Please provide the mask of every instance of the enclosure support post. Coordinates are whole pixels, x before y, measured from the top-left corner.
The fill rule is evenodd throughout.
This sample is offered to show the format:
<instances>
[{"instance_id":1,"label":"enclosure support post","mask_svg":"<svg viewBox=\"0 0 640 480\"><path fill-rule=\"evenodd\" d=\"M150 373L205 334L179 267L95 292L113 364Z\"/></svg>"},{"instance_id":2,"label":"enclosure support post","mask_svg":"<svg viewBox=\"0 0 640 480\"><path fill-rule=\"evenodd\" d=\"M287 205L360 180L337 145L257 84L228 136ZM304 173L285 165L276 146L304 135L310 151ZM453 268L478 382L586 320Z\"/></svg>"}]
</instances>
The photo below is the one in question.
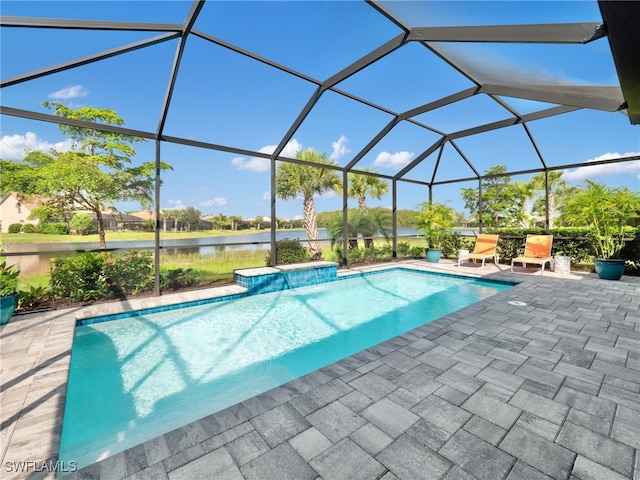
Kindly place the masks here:
<instances>
[{"instance_id":1,"label":"enclosure support post","mask_svg":"<svg viewBox=\"0 0 640 480\"><path fill-rule=\"evenodd\" d=\"M276 224L277 220L276 215L276 160L275 155L271 157L270 198L270 213L271 217L270 228L270 266L276 266L277 258L277 254L276 250L277 246L276 241Z\"/></svg>"},{"instance_id":2,"label":"enclosure support post","mask_svg":"<svg viewBox=\"0 0 640 480\"><path fill-rule=\"evenodd\" d=\"M349 235L348 226L348 172L345 168L343 171L343 207L342 212L343 216L342 221L343 222L342 229L342 266L348 266L348 253L347 255L349 245L348 240Z\"/></svg>"},{"instance_id":3,"label":"enclosure support post","mask_svg":"<svg viewBox=\"0 0 640 480\"><path fill-rule=\"evenodd\" d=\"M483 213L482 190L482 178L479 178L478 181L478 221L479 233L483 233Z\"/></svg>"},{"instance_id":4,"label":"enclosure support post","mask_svg":"<svg viewBox=\"0 0 640 480\"><path fill-rule=\"evenodd\" d=\"M545 168L544 173L545 177L545 230L548 235L550 232L550 225L549 204L550 206L549 199L550 188L549 181L549 170Z\"/></svg>"},{"instance_id":5,"label":"enclosure support post","mask_svg":"<svg viewBox=\"0 0 640 480\"><path fill-rule=\"evenodd\" d=\"M396 261L397 257L397 181L394 177L392 180L392 260Z\"/></svg>"},{"instance_id":6,"label":"enclosure support post","mask_svg":"<svg viewBox=\"0 0 640 480\"><path fill-rule=\"evenodd\" d=\"M160 206L160 192L161 180L160 176L161 166L161 149L160 140L156 138L155 145L155 200L154 214L155 220L154 225L154 296L161 296L160 287Z\"/></svg>"}]
</instances>

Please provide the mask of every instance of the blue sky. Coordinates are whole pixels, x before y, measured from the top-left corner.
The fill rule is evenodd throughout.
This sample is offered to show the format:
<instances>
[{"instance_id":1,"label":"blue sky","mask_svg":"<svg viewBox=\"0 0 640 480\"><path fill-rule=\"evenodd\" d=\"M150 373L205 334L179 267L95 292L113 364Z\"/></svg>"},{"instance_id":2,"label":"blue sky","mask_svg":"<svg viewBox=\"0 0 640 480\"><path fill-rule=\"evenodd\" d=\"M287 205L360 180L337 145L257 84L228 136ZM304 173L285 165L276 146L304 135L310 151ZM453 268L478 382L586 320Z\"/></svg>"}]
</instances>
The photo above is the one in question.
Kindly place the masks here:
<instances>
[{"instance_id":1,"label":"blue sky","mask_svg":"<svg viewBox=\"0 0 640 480\"><path fill-rule=\"evenodd\" d=\"M315 85L191 35L187 42L164 134L270 154L279 143L315 89ZM364 1L282 2L207 1L193 28L317 79L322 82L401 32ZM2 89L2 105L45 113L42 101L59 101L76 108L85 105L113 109L125 119L126 127L155 132L177 44L175 40ZM269 215L269 160L164 143L161 157L175 168L163 175L161 207L196 207L204 213L248 216ZM450 56L482 83L560 83L609 86L619 84L606 37L585 45L477 44L435 44L436 49ZM470 87L474 84L421 45L412 42L339 84L338 88L399 113ZM547 165L556 166L640 153L640 126L632 126L625 114L580 110L527 124ZM476 25L526 23L598 22L601 18L596 0L562 2L396 1L383 4L412 26ZM5 79L155 36L158 32L91 31L1 28L1 78ZM392 116L327 90L295 134L283 155L294 157L296 149L313 147L345 166L390 120ZM2 15L15 16L182 23L192 3L187 1L35 2L2 0ZM506 164L511 171L541 167L539 159L524 129L519 125L459 139L457 145L480 172L496 164ZM356 168L372 168L391 176L436 141L440 135L403 121L359 162ZM5 116L0 117L0 158L19 160L27 149L69 148L56 125ZM416 117L418 121L447 133L507 118L509 113L486 95L476 96ZM570 170L565 177L574 184L587 178L640 190L640 161ZM472 172L454 148L447 146L442 153L436 181L472 176ZM427 197L425 186L398 182L398 208L413 208ZM434 198L461 210L460 187L476 186L475 182L434 187ZM430 181L437 155L431 155L406 178ZM277 202L277 217L292 218L302 215L302 201ZM501 97L521 114L538 110L544 105L526 100ZM315 201L318 211L342 208L342 198L328 193ZM154 160L154 142L137 143L137 162ZM369 205L391 206L391 196L369 201ZM121 205L122 210L138 208L134 205Z\"/></svg>"}]
</instances>

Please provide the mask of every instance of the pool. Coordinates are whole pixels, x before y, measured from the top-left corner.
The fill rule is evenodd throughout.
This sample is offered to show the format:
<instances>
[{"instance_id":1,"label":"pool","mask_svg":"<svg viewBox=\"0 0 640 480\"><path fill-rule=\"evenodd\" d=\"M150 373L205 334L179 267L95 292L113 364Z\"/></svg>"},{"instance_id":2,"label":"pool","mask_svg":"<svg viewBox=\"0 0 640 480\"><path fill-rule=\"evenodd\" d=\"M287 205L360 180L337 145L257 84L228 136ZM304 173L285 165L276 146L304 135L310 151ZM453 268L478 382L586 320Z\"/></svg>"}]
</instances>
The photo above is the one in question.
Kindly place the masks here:
<instances>
[{"instance_id":1,"label":"pool","mask_svg":"<svg viewBox=\"0 0 640 480\"><path fill-rule=\"evenodd\" d=\"M123 319L81 325L75 329L59 461L74 461L81 467L107 457L268 390L464 307L512 286L508 284L397 268L332 282L168 311L131 316Z\"/></svg>"}]
</instances>

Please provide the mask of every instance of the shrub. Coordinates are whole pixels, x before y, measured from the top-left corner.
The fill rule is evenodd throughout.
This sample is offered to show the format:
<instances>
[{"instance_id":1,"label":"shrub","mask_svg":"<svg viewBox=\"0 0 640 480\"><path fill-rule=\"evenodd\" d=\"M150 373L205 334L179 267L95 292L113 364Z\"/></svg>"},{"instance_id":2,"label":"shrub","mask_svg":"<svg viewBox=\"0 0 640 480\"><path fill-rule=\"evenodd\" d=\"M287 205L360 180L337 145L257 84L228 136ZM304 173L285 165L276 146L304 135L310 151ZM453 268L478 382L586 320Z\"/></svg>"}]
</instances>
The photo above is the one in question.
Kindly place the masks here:
<instances>
[{"instance_id":1,"label":"shrub","mask_svg":"<svg viewBox=\"0 0 640 480\"><path fill-rule=\"evenodd\" d=\"M118 255L107 253L90 252L73 255L67 258L51 258L52 270L51 276L53 295L58 298L65 298L75 301L85 301L126 296L150 290L153 285L153 258L151 252L134 252Z\"/></svg>"},{"instance_id":2,"label":"shrub","mask_svg":"<svg viewBox=\"0 0 640 480\"><path fill-rule=\"evenodd\" d=\"M57 235L67 235L69 232L67 225L63 223L46 223L40 222L35 228L35 233Z\"/></svg>"},{"instance_id":3,"label":"shrub","mask_svg":"<svg viewBox=\"0 0 640 480\"><path fill-rule=\"evenodd\" d=\"M12 223L14 224L10 224L8 228L8 233L19 233L21 232L23 227L22 224L18 223Z\"/></svg>"},{"instance_id":4,"label":"shrub","mask_svg":"<svg viewBox=\"0 0 640 480\"><path fill-rule=\"evenodd\" d=\"M400 258L405 258L410 257L411 249L410 244L407 242L398 242L397 245L397 256Z\"/></svg>"},{"instance_id":5,"label":"shrub","mask_svg":"<svg viewBox=\"0 0 640 480\"><path fill-rule=\"evenodd\" d=\"M457 251L463 248L470 249L469 244L470 242L463 238L457 233L452 233L448 232L443 236L442 249L442 255L445 257L457 257Z\"/></svg>"},{"instance_id":6,"label":"shrub","mask_svg":"<svg viewBox=\"0 0 640 480\"><path fill-rule=\"evenodd\" d=\"M552 255L556 256L561 255L570 257L573 264L589 262L592 262L594 252L593 239L590 235L590 229L579 227L561 227L551 229L550 234L554 235ZM545 230L541 228L528 228L524 229L516 228L496 228L488 230L489 233L496 233L500 235L498 246L498 253L501 260L507 262L523 253L525 237L529 234L546 234Z\"/></svg>"},{"instance_id":7,"label":"shrub","mask_svg":"<svg viewBox=\"0 0 640 480\"><path fill-rule=\"evenodd\" d=\"M83 301L94 300L106 297L108 292L104 269L104 255L97 253L81 253L65 258L51 258L52 272L51 276L53 293L55 297L67 298L76 301Z\"/></svg>"},{"instance_id":8,"label":"shrub","mask_svg":"<svg viewBox=\"0 0 640 480\"><path fill-rule=\"evenodd\" d=\"M106 254L105 259L104 272L109 292L113 295L119 297L129 294L136 294L151 290L154 282L153 273L153 256L152 252L144 251L137 252L133 251L127 254L121 255Z\"/></svg>"},{"instance_id":9,"label":"shrub","mask_svg":"<svg viewBox=\"0 0 640 480\"><path fill-rule=\"evenodd\" d=\"M27 223L23 225L22 231L25 233L35 233L35 225L34 225L30 223Z\"/></svg>"},{"instance_id":10,"label":"shrub","mask_svg":"<svg viewBox=\"0 0 640 480\"><path fill-rule=\"evenodd\" d=\"M147 232L151 232L155 231L155 221L150 219L148 220L141 221L140 230Z\"/></svg>"},{"instance_id":11,"label":"shrub","mask_svg":"<svg viewBox=\"0 0 640 480\"><path fill-rule=\"evenodd\" d=\"M277 265L300 263L308 262L310 259L310 255L306 248L305 248L296 240L284 239L276 242L276 261ZM270 254L266 259L267 266L270 262Z\"/></svg>"},{"instance_id":12,"label":"shrub","mask_svg":"<svg viewBox=\"0 0 640 480\"><path fill-rule=\"evenodd\" d=\"M197 274L190 268L186 269L179 268L175 269L171 269L161 275L161 289L166 290L177 290L181 288L191 287L197 284Z\"/></svg>"},{"instance_id":13,"label":"shrub","mask_svg":"<svg viewBox=\"0 0 640 480\"><path fill-rule=\"evenodd\" d=\"M18 309L34 309L39 307L48 303L50 299L50 291L48 287L40 285L38 286L31 285L28 290L21 290L18 305Z\"/></svg>"},{"instance_id":14,"label":"shrub","mask_svg":"<svg viewBox=\"0 0 640 480\"><path fill-rule=\"evenodd\" d=\"M374 250L375 258L378 261L388 261L393 259L393 252L391 244L385 244L380 247L376 247Z\"/></svg>"},{"instance_id":15,"label":"shrub","mask_svg":"<svg viewBox=\"0 0 640 480\"><path fill-rule=\"evenodd\" d=\"M622 250L620 256L626 260L625 265L625 274L630 275L640 275L640 225L634 231L628 235L633 237L632 241L628 242Z\"/></svg>"},{"instance_id":16,"label":"shrub","mask_svg":"<svg viewBox=\"0 0 640 480\"><path fill-rule=\"evenodd\" d=\"M76 213L72 218L70 224L72 229L76 231L78 234L83 235L90 233L94 228L94 222L93 218L89 214L83 213Z\"/></svg>"}]
</instances>

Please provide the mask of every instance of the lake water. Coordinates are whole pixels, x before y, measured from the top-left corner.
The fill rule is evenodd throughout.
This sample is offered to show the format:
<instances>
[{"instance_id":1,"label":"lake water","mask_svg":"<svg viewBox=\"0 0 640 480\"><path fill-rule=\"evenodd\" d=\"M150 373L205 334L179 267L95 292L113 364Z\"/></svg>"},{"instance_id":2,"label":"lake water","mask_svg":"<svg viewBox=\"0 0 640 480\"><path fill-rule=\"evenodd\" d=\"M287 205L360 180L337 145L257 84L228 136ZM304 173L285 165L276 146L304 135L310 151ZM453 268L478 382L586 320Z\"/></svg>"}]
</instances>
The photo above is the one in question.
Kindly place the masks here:
<instances>
[{"instance_id":1,"label":"lake water","mask_svg":"<svg viewBox=\"0 0 640 480\"><path fill-rule=\"evenodd\" d=\"M270 230L239 235L161 240L160 244L163 254L194 253L202 255L209 255L234 250L263 249L270 250ZM4 251L10 254L8 264L14 264L25 273L38 272L48 272L50 259L54 257L64 257L80 252L100 251L99 242L64 242L60 243L4 244ZM155 242L149 241L112 241L107 243L107 249L146 249L153 250ZM304 229L276 231L276 240L289 239L298 239L306 242L306 233ZM398 228L398 236L414 236L419 232L412 228ZM322 245L328 245L328 235L326 229L319 229L318 234L320 240L325 240ZM475 235L475 231L467 230L459 230L462 235ZM21 252L30 253L26 255L20 255Z\"/></svg>"}]
</instances>

